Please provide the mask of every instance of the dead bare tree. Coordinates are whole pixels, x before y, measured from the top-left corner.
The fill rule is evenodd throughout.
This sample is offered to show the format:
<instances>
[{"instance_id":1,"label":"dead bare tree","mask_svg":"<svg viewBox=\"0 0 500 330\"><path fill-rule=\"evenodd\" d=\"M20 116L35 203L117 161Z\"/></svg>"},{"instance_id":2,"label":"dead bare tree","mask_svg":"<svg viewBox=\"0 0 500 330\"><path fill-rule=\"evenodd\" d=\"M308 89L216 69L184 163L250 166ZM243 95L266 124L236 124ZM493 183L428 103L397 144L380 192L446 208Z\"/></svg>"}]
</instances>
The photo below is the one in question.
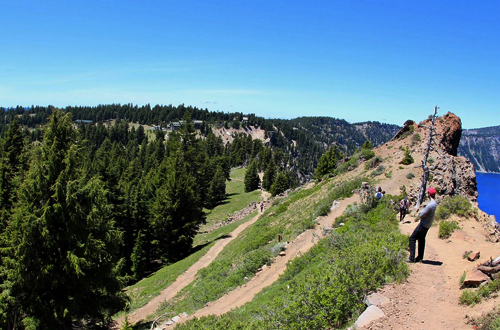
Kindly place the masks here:
<instances>
[{"instance_id":1,"label":"dead bare tree","mask_svg":"<svg viewBox=\"0 0 500 330\"><path fill-rule=\"evenodd\" d=\"M434 135L434 124L437 117L437 111L438 107L436 105L434 108L434 113L432 116L431 123L430 127L423 125L422 126L429 129L429 133L426 151L423 158L422 163L419 167L422 167L423 171L423 175L418 197L417 202L414 209L418 209L422 203L424 198L428 179L429 179L429 173L430 171L427 165L429 153L432 148L433 139Z\"/></svg>"}]
</instances>

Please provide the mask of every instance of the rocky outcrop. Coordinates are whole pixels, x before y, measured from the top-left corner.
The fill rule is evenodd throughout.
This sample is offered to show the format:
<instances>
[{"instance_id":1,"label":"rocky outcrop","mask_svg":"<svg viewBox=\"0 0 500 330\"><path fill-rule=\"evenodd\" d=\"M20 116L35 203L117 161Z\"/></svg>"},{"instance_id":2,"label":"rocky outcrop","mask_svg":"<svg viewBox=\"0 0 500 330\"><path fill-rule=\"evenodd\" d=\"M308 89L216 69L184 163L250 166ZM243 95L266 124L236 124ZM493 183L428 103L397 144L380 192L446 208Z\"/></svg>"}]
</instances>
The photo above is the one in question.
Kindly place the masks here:
<instances>
[{"instance_id":1,"label":"rocky outcrop","mask_svg":"<svg viewBox=\"0 0 500 330\"><path fill-rule=\"evenodd\" d=\"M397 140L405 137L414 132L416 123L412 120L407 120L404 124L403 126L396 134L393 138L392 140Z\"/></svg>"},{"instance_id":2,"label":"rocky outcrop","mask_svg":"<svg viewBox=\"0 0 500 330\"><path fill-rule=\"evenodd\" d=\"M438 118L435 123L435 127L437 134L436 141L444 151L448 154L453 156L457 156L458 152L458 146L459 146L462 133L462 126L461 119L453 113L449 112L444 115ZM419 126L430 126L431 120L427 119L419 124Z\"/></svg>"},{"instance_id":3,"label":"rocky outcrop","mask_svg":"<svg viewBox=\"0 0 500 330\"><path fill-rule=\"evenodd\" d=\"M435 121L433 142L428 164L433 178L432 185L439 189L439 196L443 197L446 196L461 195L466 197L473 202L477 202L478 195L476 177L473 166L469 160L465 157L457 156L458 147L460 142L462 131L461 119L450 111ZM431 124L430 118L418 124L418 128L414 131L420 134L422 138L419 152L423 152L427 145L429 128Z\"/></svg>"}]
</instances>

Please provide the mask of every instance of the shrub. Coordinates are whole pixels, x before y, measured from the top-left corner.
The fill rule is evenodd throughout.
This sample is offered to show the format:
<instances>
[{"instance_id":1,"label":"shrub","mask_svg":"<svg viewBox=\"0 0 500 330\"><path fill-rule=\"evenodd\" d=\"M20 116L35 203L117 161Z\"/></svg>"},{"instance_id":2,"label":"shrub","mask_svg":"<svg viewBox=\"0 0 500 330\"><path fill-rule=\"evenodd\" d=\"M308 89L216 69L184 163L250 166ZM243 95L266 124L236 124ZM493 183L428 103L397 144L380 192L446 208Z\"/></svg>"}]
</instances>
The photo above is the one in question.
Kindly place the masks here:
<instances>
[{"instance_id":1,"label":"shrub","mask_svg":"<svg viewBox=\"0 0 500 330\"><path fill-rule=\"evenodd\" d=\"M393 171L390 171L384 175L388 178L392 178L393 173L391 172Z\"/></svg>"},{"instance_id":2,"label":"shrub","mask_svg":"<svg viewBox=\"0 0 500 330\"><path fill-rule=\"evenodd\" d=\"M400 163L404 165L408 165L413 163L414 161L413 156L412 158L411 153L408 147L406 147L404 151L404 156Z\"/></svg>"},{"instance_id":3,"label":"shrub","mask_svg":"<svg viewBox=\"0 0 500 330\"><path fill-rule=\"evenodd\" d=\"M383 174L385 170L385 166L383 165L379 165L376 170L373 171L373 172L369 175L373 177Z\"/></svg>"},{"instance_id":4,"label":"shrub","mask_svg":"<svg viewBox=\"0 0 500 330\"><path fill-rule=\"evenodd\" d=\"M479 295L483 298L488 298L494 293L499 291L500 289L500 279L496 279L487 283L486 285L480 287L477 293Z\"/></svg>"},{"instance_id":5,"label":"shrub","mask_svg":"<svg viewBox=\"0 0 500 330\"><path fill-rule=\"evenodd\" d=\"M474 329L481 330L483 330L500 329L500 309L497 307L490 312L486 314L482 314L481 316L474 318L470 319L468 323L474 327Z\"/></svg>"},{"instance_id":6,"label":"shrub","mask_svg":"<svg viewBox=\"0 0 500 330\"><path fill-rule=\"evenodd\" d=\"M466 305L473 306L481 301L481 297L475 292L471 290L464 290L461 295L459 299L459 303L463 305Z\"/></svg>"},{"instance_id":7,"label":"shrub","mask_svg":"<svg viewBox=\"0 0 500 330\"><path fill-rule=\"evenodd\" d=\"M375 154L372 150L366 149L361 149L358 155L360 159L368 160L374 157L375 155Z\"/></svg>"},{"instance_id":8,"label":"shrub","mask_svg":"<svg viewBox=\"0 0 500 330\"><path fill-rule=\"evenodd\" d=\"M444 220L448 218L453 214L464 217L472 214L472 205L469 200L462 196L457 195L452 197L445 197L438 206L436 212L435 216L436 220Z\"/></svg>"},{"instance_id":9,"label":"shrub","mask_svg":"<svg viewBox=\"0 0 500 330\"><path fill-rule=\"evenodd\" d=\"M406 177L408 179L412 179L416 176L411 172L407 174Z\"/></svg>"},{"instance_id":10,"label":"shrub","mask_svg":"<svg viewBox=\"0 0 500 330\"><path fill-rule=\"evenodd\" d=\"M416 143L416 142L420 142L421 141L421 137L419 133L415 133L412 137L412 141Z\"/></svg>"},{"instance_id":11,"label":"shrub","mask_svg":"<svg viewBox=\"0 0 500 330\"><path fill-rule=\"evenodd\" d=\"M365 163L365 170L368 170L376 167L377 166L381 163L382 163L382 158L378 156L375 157Z\"/></svg>"},{"instance_id":12,"label":"shrub","mask_svg":"<svg viewBox=\"0 0 500 330\"><path fill-rule=\"evenodd\" d=\"M439 224L439 228L438 237L442 239L449 238L453 232L457 229L460 229L460 227L456 221L441 221Z\"/></svg>"},{"instance_id":13,"label":"shrub","mask_svg":"<svg viewBox=\"0 0 500 330\"><path fill-rule=\"evenodd\" d=\"M328 215L330 211L331 205L328 201L325 202L320 204L317 209L315 213L318 216L324 216Z\"/></svg>"}]
</instances>

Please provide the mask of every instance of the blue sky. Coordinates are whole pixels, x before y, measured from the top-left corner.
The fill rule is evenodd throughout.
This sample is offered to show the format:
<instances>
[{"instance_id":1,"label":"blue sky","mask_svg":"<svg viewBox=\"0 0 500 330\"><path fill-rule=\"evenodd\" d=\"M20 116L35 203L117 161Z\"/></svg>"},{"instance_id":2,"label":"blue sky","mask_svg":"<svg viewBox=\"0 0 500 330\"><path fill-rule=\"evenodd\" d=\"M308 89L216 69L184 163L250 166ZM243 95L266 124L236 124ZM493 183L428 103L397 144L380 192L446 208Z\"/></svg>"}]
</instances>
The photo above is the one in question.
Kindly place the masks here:
<instances>
[{"instance_id":1,"label":"blue sky","mask_svg":"<svg viewBox=\"0 0 500 330\"><path fill-rule=\"evenodd\" d=\"M450 111L460 116L464 129L500 125L500 1L494 1L286 1L276 0L203 1L175 0L149 1L46 1L0 0L2 27L0 31L0 106L33 105L91 105L115 103L190 105L215 111L253 113L268 118L293 118L301 116L331 116L353 122L371 120L402 125L406 119L421 121L431 114L435 105L440 107L438 115Z\"/></svg>"}]
</instances>

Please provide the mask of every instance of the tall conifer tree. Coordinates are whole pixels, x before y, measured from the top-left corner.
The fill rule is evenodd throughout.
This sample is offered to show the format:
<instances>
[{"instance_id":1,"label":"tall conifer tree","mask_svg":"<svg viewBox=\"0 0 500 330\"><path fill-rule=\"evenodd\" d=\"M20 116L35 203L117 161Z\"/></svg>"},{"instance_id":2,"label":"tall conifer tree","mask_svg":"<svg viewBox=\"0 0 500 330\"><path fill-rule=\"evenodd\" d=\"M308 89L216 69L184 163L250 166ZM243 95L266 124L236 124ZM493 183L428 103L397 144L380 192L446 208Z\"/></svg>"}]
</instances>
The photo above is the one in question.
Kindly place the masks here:
<instances>
[{"instance_id":1,"label":"tall conifer tree","mask_svg":"<svg viewBox=\"0 0 500 330\"><path fill-rule=\"evenodd\" d=\"M1 318L2 326L9 325L19 329L68 329L76 327L96 328L108 325L112 322L111 316L124 307L125 297L121 290L121 283L117 277L120 261L116 258L122 234L114 228L110 205L102 182L97 177L87 182L78 167L80 162L71 115L56 111L52 115L44 136L43 144L35 153L26 179L19 190L19 201L13 212L12 220L8 225L3 241L8 246L3 250L2 259L7 280L1 285L2 296L11 295L7 306L3 305L1 309L11 312Z\"/></svg>"}]
</instances>

